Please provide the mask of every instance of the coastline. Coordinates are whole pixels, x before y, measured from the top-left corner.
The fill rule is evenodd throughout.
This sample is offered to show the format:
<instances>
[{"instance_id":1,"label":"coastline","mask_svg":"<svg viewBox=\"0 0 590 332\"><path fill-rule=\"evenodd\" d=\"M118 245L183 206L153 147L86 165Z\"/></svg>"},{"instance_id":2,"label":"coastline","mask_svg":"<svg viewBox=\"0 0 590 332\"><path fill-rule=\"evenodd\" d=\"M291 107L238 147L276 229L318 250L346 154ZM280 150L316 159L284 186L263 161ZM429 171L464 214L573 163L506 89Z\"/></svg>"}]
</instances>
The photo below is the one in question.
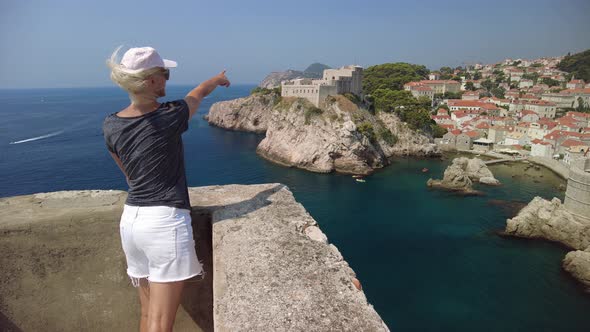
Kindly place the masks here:
<instances>
[{"instance_id":1,"label":"coastline","mask_svg":"<svg viewBox=\"0 0 590 332\"><path fill-rule=\"evenodd\" d=\"M563 179L567 181L569 177L569 170L564 165L557 161L551 159L540 157L527 156L526 159L522 160L507 161L506 163L518 162L522 162L526 163L527 161L534 164L542 166L548 169ZM500 154L492 152L481 152L470 150L456 150L457 154L458 153L481 154L479 155L495 159L501 159L507 157Z\"/></svg>"}]
</instances>

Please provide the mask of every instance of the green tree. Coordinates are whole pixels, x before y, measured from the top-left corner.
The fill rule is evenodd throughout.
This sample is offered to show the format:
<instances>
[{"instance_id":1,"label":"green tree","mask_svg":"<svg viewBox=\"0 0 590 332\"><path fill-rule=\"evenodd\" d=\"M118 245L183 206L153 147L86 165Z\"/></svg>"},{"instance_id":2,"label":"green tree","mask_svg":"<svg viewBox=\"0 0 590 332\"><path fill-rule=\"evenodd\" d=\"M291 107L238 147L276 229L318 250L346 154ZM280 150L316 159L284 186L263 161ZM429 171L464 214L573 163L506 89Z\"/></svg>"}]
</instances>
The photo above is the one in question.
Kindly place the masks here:
<instances>
[{"instance_id":1,"label":"green tree","mask_svg":"<svg viewBox=\"0 0 590 332\"><path fill-rule=\"evenodd\" d=\"M406 63L388 63L369 67L365 70L363 76L363 88L365 94L373 94L376 89L403 90L403 85L409 82L425 79L429 72L429 71L425 66Z\"/></svg>"},{"instance_id":2,"label":"green tree","mask_svg":"<svg viewBox=\"0 0 590 332\"><path fill-rule=\"evenodd\" d=\"M500 87L496 87L491 90L492 95L496 97L497 98L501 98L501 99L505 98L505 89Z\"/></svg>"},{"instance_id":3,"label":"green tree","mask_svg":"<svg viewBox=\"0 0 590 332\"><path fill-rule=\"evenodd\" d=\"M426 96L420 96L417 98L418 106L422 108L429 109L432 107L432 101L430 97Z\"/></svg>"},{"instance_id":4,"label":"green tree","mask_svg":"<svg viewBox=\"0 0 590 332\"><path fill-rule=\"evenodd\" d=\"M374 91L372 95L374 102L375 109L379 111L389 112L393 112L397 110L404 109L415 109L419 107L419 103L417 99L408 91L401 91L386 89L379 89Z\"/></svg>"},{"instance_id":5,"label":"green tree","mask_svg":"<svg viewBox=\"0 0 590 332\"><path fill-rule=\"evenodd\" d=\"M545 77L541 79L541 83L545 84L551 87L554 86L559 86L560 84L560 82L554 79L547 77Z\"/></svg>"},{"instance_id":6,"label":"green tree","mask_svg":"<svg viewBox=\"0 0 590 332\"><path fill-rule=\"evenodd\" d=\"M557 66L558 69L568 72L574 75L574 77L578 79L582 79L589 83L590 79L590 49L579 53L572 55L568 53Z\"/></svg>"},{"instance_id":7,"label":"green tree","mask_svg":"<svg viewBox=\"0 0 590 332\"><path fill-rule=\"evenodd\" d=\"M486 90L491 91L495 86L495 84L489 79L485 79L481 84L481 86L485 88Z\"/></svg>"},{"instance_id":8,"label":"green tree","mask_svg":"<svg viewBox=\"0 0 590 332\"><path fill-rule=\"evenodd\" d=\"M431 129L433 137L438 138L442 137L447 133L447 129L444 128L436 124L431 124Z\"/></svg>"},{"instance_id":9,"label":"green tree","mask_svg":"<svg viewBox=\"0 0 590 332\"><path fill-rule=\"evenodd\" d=\"M525 79L529 79L533 81L533 84L536 84L539 77L539 74L535 72L536 73L527 73L523 74L522 78Z\"/></svg>"},{"instance_id":10,"label":"green tree","mask_svg":"<svg viewBox=\"0 0 590 332\"><path fill-rule=\"evenodd\" d=\"M431 130L430 125L434 122L431 118L429 112L423 109L420 109L412 111L405 111L405 117L404 121L408 123L409 127L413 129L420 129L426 131Z\"/></svg>"},{"instance_id":11,"label":"green tree","mask_svg":"<svg viewBox=\"0 0 590 332\"><path fill-rule=\"evenodd\" d=\"M482 77L480 72L478 71L474 73L473 78L475 80L480 80Z\"/></svg>"},{"instance_id":12,"label":"green tree","mask_svg":"<svg viewBox=\"0 0 590 332\"><path fill-rule=\"evenodd\" d=\"M474 91L477 90L475 87L473 82L467 82L465 85L465 89L470 91Z\"/></svg>"},{"instance_id":13,"label":"green tree","mask_svg":"<svg viewBox=\"0 0 590 332\"><path fill-rule=\"evenodd\" d=\"M370 142L375 142L376 140L376 135L373 127L371 123L369 122L363 122L357 126L357 131L368 138Z\"/></svg>"}]
</instances>

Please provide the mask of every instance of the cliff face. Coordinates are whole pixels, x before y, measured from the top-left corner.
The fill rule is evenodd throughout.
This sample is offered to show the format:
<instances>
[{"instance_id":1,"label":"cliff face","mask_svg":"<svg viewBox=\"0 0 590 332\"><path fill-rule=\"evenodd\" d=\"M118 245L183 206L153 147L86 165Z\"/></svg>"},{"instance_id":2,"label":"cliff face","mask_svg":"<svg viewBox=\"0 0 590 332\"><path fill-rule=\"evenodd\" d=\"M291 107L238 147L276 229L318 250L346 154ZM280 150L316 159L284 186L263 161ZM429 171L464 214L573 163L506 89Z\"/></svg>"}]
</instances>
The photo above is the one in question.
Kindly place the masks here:
<instances>
[{"instance_id":1,"label":"cliff face","mask_svg":"<svg viewBox=\"0 0 590 332\"><path fill-rule=\"evenodd\" d=\"M269 105L277 100L261 95L254 95L243 99L217 103L212 106L208 119L213 124L225 128L252 131L252 119L258 119L260 131L266 123L266 137L258 146L257 153L267 159L286 166L292 166L316 172L329 172L336 171L344 173L367 174L388 164L388 158L397 155L432 156L440 154L438 148L425 136L412 131L393 114L380 113L376 116L363 109L359 109L354 103L341 96L331 97L322 109L317 108L304 99L292 98L283 98L275 105Z\"/></svg>"},{"instance_id":2,"label":"cliff face","mask_svg":"<svg viewBox=\"0 0 590 332\"><path fill-rule=\"evenodd\" d=\"M266 132L268 124L273 108L279 100L280 96L273 94L257 94L252 96L226 101L214 103L211 107L209 113L205 118L210 124L231 130L245 131L258 133L262 133Z\"/></svg>"},{"instance_id":3,"label":"cliff face","mask_svg":"<svg viewBox=\"0 0 590 332\"><path fill-rule=\"evenodd\" d=\"M527 206L520 211L516 217L507 220L505 234L522 237L531 238L540 238L558 242L566 246L575 250L568 253L564 259L562 265L564 269L590 289L590 220L574 215L565 209L558 198L548 201L539 197L535 197Z\"/></svg>"}]
</instances>

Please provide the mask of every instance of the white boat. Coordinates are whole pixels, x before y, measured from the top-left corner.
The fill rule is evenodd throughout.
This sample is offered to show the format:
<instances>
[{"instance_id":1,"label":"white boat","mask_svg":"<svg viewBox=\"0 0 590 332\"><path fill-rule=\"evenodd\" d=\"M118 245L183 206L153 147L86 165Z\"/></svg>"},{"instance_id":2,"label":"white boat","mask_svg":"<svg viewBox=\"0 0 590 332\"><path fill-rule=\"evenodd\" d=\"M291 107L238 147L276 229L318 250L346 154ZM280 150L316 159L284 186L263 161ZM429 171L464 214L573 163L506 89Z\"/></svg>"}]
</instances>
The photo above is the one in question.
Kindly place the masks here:
<instances>
[{"instance_id":1,"label":"white boat","mask_svg":"<svg viewBox=\"0 0 590 332\"><path fill-rule=\"evenodd\" d=\"M357 177L356 181L359 182L363 183L367 181L366 180L358 178Z\"/></svg>"}]
</instances>

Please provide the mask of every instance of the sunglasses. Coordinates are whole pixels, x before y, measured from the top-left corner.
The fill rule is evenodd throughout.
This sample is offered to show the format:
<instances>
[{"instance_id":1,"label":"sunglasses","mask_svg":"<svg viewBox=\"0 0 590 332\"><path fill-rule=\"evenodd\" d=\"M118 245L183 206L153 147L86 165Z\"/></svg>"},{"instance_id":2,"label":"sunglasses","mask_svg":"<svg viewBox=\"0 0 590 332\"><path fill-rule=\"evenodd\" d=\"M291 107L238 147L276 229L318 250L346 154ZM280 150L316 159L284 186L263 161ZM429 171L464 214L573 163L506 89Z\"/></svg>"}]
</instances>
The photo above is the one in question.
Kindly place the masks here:
<instances>
[{"instance_id":1,"label":"sunglasses","mask_svg":"<svg viewBox=\"0 0 590 332\"><path fill-rule=\"evenodd\" d=\"M170 76L170 70L166 68L160 73L166 78L164 79L169 80Z\"/></svg>"}]
</instances>

